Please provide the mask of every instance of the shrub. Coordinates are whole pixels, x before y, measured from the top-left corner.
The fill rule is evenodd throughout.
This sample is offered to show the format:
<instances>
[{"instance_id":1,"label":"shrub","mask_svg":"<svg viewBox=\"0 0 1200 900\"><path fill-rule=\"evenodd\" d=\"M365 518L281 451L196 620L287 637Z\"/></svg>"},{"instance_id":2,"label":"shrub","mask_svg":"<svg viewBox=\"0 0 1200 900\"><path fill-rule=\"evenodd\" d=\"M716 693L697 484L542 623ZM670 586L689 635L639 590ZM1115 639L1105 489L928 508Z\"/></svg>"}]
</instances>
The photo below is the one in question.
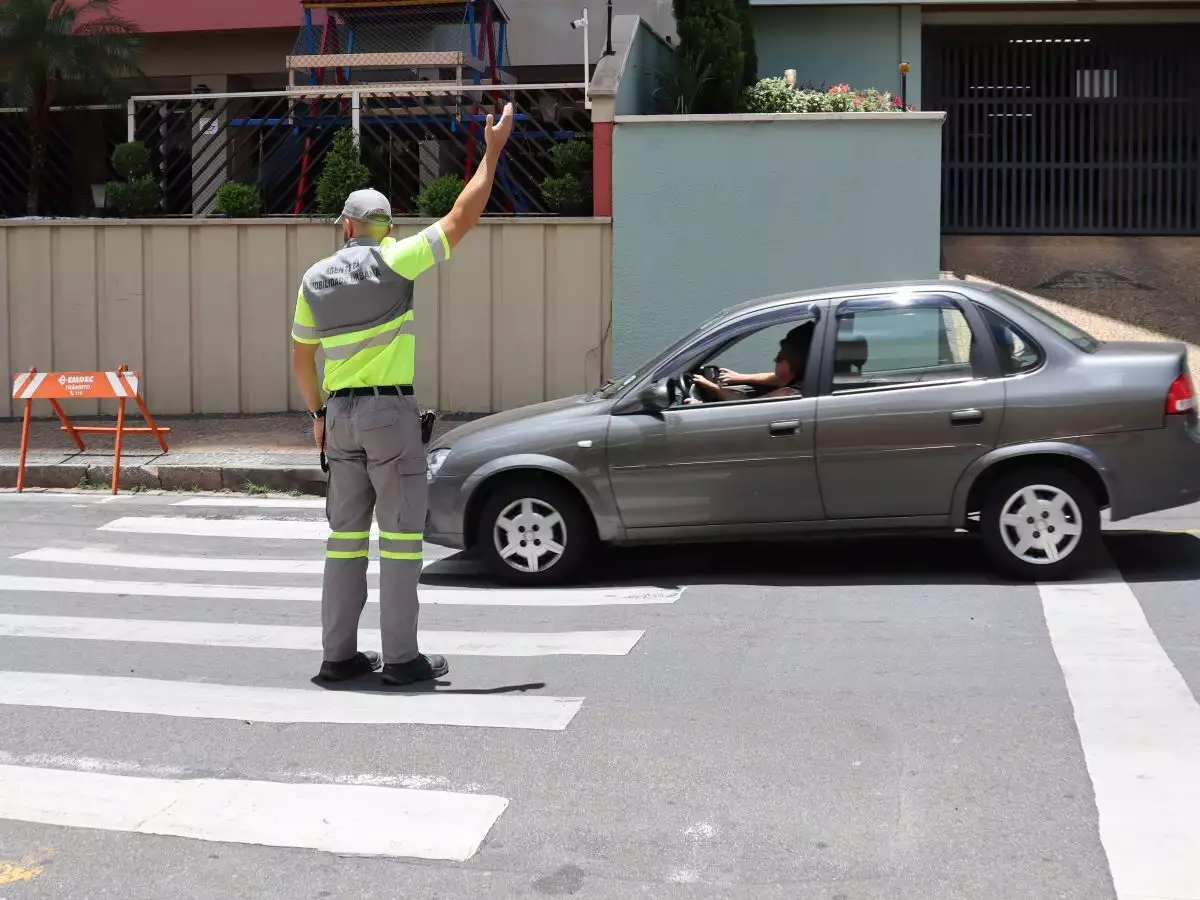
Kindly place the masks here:
<instances>
[{"instance_id":1,"label":"shrub","mask_svg":"<svg viewBox=\"0 0 1200 900\"><path fill-rule=\"evenodd\" d=\"M416 204L421 215L430 218L440 218L448 214L465 186L465 181L458 175L444 175L432 180L416 198Z\"/></svg>"},{"instance_id":2,"label":"shrub","mask_svg":"<svg viewBox=\"0 0 1200 900\"><path fill-rule=\"evenodd\" d=\"M115 147L111 157L112 166L124 180L108 182L106 186L106 202L123 217L142 217L151 215L160 211L161 191L156 179L150 172L150 154L142 142L121 143Z\"/></svg>"},{"instance_id":3,"label":"shrub","mask_svg":"<svg viewBox=\"0 0 1200 900\"><path fill-rule=\"evenodd\" d=\"M160 211L161 189L152 175L144 175L122 182L109 182L106 186L106 198L109 205L115 209L122 217L135 218L152 215Z\"/></svg>"},{"instance_id":4,"label":"shrub","mask_svg":"<svg viewBox=\"0 0 1200 900\"><path fill-rule=\"evenodd\" d=\"M593 155L591 142L584 140L573 140L555 145L550 149L549 154L554 170L560 174L571 174L585 178L591 171Z\"/></svg>"},{"instance_id":5,"label":"shrub","mask_svg":"<svg viewBox=\"0 0 1200 900\"><path fill-rule=\"evenodd\" d=\"M826 90L809 89L795 90L781 78L766 78L744 92L744 102L748 111L760 113L781 113L788 112L811 113L848 112L903 112L904 108L900 99L892 97L891 93L874 90L854 91L848 84L838 84Z\"/></svg>"},{"instance_id":6,"label":"shrub","mask_svg":"<svg viewBox=\"0 0 1200 900\"><path fill-rule=\"evenodd\" d=\"M652 95L664 113L685 115L694 111L702 92L712 79L712 67L683 51L679 50L670 55L670 61L666 67L658 72L659 84Z\"/></svg>"},{"instance_id":7,"label":"shrub","mask_svg":"<svg viewBox=\"0 0 1200 900\"><path fill-rule=\"evenodd\" d=\"M753 85L757 82L758 62L754 31L751 15L751 0L737 0L736 4L742 37L743 71L742 87L748 87Z\"/></svg>"},{"instance_id":8,"label":"shrub","mask_svg":"<svg viewBox=\"0 0 1200 900\"><path fill-rule=\"evenodd\" d=\"M136 141L119 144L114 148L111 159L114 169L121 178L130 181L150 173L150 153L142 142Z\"/></svg>"},{"instance_id":9,"label":"shrub","mask_svg":"<svg viewBox=\"0 0 1200 900\"><path fill-rule=\"evenodd\" d=\"M216 195L216 211L221 214L236 218L246 218L258 216L262 209L262 200L258 190L253 186L237 182L227 182L221 186Z\"/></svg>"},{"instance_id":10,"label":"shrub","mask_svg":"<svg viewBox=\"0 0 1200 900\"><path fill-rule=\"evenodd\" d=\"M744 104L747 111L753 113L789 113L802 111L801 94L782 78L766 78L745 90Z\"/></svg>"},{"instance_id":11,"label":"shrub","mask_svg":"<svg viewBox=\"0 0 1200 900\"><path fill-rule=\"evenodd\" d=\"M696 93L693 113L732 113L740 107L745 79L745 58L742 21L738 0L674 0L673 6L680 43L679 52L685 54L695 67L710 67L710 77Z\"/></svg>"},{"instance_id":12,"label":"shrub","mask_svg":"<svg viewBox=\"0 0 1200 900\"><path fill-rule=\"evenodd\" d=\"M334 217L340 214L350 193L370 185L370 170L361 162L359 145L352 129L347 126L336 133L331 147L325 156L324 167L316 188L318 210L324 215Z\"/></svg>"},{"instance_id":13,"label":"shrub","mask_svg":"<svg viewBox=\"0 0 1200 900\"><path fill-rule=\"evenodd\" d=\"M553 146L549 152L555 174L544 179L540 185L544 201L550 210L561 215L590 215L592 210L591 181L591 169L593 154L591 143L583 140L574 140Z\"/></svg>"},{"instance_id":14,"label":"shrub","mask_svg":"<svg viewBox=\"0 0 1200 900\"><path fill-rule=\"evenodd\" d=\"M571 173L566 173L561 175L548 177L543 180L541 187L544 198L548 207L558 214L579 216L591 214L591 197L579 177Z\"/></svg>"}]
</instances>

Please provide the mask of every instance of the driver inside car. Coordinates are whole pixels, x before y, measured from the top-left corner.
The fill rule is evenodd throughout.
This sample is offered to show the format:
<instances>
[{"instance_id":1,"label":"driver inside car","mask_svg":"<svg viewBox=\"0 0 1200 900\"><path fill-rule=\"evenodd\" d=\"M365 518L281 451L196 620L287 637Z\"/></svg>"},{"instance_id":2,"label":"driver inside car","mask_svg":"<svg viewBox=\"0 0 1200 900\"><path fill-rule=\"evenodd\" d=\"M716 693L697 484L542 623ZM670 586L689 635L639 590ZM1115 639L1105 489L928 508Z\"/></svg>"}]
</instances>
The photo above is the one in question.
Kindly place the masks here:
<instances>
[{"instance_id":1,"label":"driver inside car","mask_svg":"<svg viewBox=\"0 0 1200 900\"><path fill-rule=\"evenodd\" d=\"M699 373L691 375L691 381L706 395L704 400L689 398L684 403L721 402L787 396L802 396L801 388L811 349L815 328L815 322L806 322L789 331L780 343L773 372L744 375L721 369L720 386ZM743 385L749 387L749 391L736 389L725 385Z\"/></svg>"}]
</instances>

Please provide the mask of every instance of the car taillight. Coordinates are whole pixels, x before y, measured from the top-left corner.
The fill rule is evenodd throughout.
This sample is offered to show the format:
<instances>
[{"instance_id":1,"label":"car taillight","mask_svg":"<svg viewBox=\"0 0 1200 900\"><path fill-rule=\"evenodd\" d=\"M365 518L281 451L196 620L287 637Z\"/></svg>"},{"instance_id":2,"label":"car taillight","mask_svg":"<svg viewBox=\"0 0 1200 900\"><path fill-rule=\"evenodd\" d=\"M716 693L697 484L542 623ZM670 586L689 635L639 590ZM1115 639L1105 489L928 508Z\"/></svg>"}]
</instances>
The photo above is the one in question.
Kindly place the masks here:
<instances>
[{"instance_id":1,"label":"car taillight","mask_svg":"<svg viewBox=\"0 0 1200 900\"><path fill-rule=\"evenodd\" d=\"M1172 384L1168 392L1166 403L1166 414L1171 415L1185 413L1195 408L1196 402L1190 377L1186 374L1181 374Z\"/></svg>"}]
</instances>

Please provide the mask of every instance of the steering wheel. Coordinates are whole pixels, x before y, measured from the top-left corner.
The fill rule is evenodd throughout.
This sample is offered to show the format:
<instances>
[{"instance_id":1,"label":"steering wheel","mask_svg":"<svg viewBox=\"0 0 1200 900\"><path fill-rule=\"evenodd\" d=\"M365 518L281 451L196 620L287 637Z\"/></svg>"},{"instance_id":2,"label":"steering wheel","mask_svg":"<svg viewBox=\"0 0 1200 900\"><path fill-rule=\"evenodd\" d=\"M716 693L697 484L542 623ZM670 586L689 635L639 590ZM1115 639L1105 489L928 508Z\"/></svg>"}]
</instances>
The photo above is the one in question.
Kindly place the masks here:
<instances>
[{"instance_id":1,"label":"steering wheel","mask_svg":"<svg viewBox=\"0 0 1200 900\"><path fill-rule=\"evenodd\" d=\"M669 388L673 403L682 403L688 399L703 403L708 399L702 391L695 383L693 379L693 374L699 374L714 384L718 383L720 367L713 365L706 365L699 368L697 373L683 372L669 380Z\"/></svg>"}]
</instances>

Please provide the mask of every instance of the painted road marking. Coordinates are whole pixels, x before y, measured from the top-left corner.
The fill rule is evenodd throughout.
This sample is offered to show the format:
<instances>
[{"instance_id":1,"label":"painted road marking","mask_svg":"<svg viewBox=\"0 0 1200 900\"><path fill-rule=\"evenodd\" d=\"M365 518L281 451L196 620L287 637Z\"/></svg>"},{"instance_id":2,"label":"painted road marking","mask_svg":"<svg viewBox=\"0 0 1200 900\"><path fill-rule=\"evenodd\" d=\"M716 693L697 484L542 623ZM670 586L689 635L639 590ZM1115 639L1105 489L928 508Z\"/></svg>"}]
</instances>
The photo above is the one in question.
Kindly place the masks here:
<instances>
[{"instance_id":1,"label":"painted road marking","mask_svg":"<svg viewBox=\"0 0 1200 900\"><path fill-rule=\"evenodd\" d=\"M212 497L197 497L174 502L171 506L184 507L243 508L272 508L325 510L326 502L324 498L261 498L250 497L246 498Z\"/></svg>"},{"instance_id":2,"label":"painted road marking","mask_svg":"<svg viewBox=\"0 0 1200 900\"><path fill-rule=\"evenodd\" d=\"M183 837L201 840L311 849L346 855L382 856L464 861L473 856L510 801L503 797L429 790L218 779L161 779L17 766L0 766L0 818L61 826Z\"/></svg>"},{"instance_id":3,"label":"painted road marking","mask_svg":"<svg viewBox=\"0 0 1200 900\"><path fill-rule=\"evenodd\" d=\"M221 766L211 759L201 768L178 765L45 753L15 754L0 750L0 764L159 778L242 778L246 774L235 766ZM286 782L397 787L427 790L432 789L473 793L483 792L484 786L474 782L455 782L445 777L393 772L382 774L370 772L322 771L288 768L279 770L256 773L261 780Z\"/></svg>"},{"instance_id":4,"label":"painted road marking","mask_svg":"<svg viewBox=\"0 0 1200 900\"><path fill-rule=\"evenodd\" d=\"M110 581L93 579L0 575L0 591L93 594L97 595L267 601L320 601L321 589L316 587L198 584L179 582ZM420 603L430 605L516 606L557 607L665 604L675 603L683 591L679 588L673 589L645 587L558 589L489 589L423 588L419 589ZM378 589L369 589L367 602L378 602Z\"/></svg>"},{"instance_id":5,"label":"painted road marking","mask_svg":"<svg viewBox=\"0 0 1200 900\"><path fill-rule=\"evenodd\" d=\"M134 495L119 495L88 493L54 492L33 490L18 493L14 490L0 491L0 500L10 500L29 503L47 499L56 500L99 504L122 500L132 499Z\"/></svg>"},{"instance_id":6,"label":"painted road marking","mask_svg":"<svg viewBox=\"0 0 1200 900\"><path fill-rule=\"evenodd\" d=\"M99 530L142 534L209 537L256 540L272 539L283 540L326 540L331 532L325 520L290 520L246 517L227 519L212 519L191 517L151 516L147 517L122 517L100 526ZM370 531L372 541L378 539L378 524L373 524Z\"/></svg>"},{"instance_id":7,"label":"painted road marking","mask_svg":"<svg viewBox=\"0 0 1200 900\"><path fill-rule=\"evenodd\" d=\"M207 683L53 673L0 671L0 704L196 718L278 723L372 724L388 725L407 724L547 730L563 730L580 709L584 698L527 695L425 693L405 693L239 686Z\"/></svg>"},{"instance_id":8,"label":"painted road marking","mask_svg":"<svg viewBox=\"0 0 1200 900\"><path fill-rule=\"evenodd\" d=\"M1133 591L1115 574L1101 581L1038 585L1051 640L1066 681L1099 815L1099 829L1119 900L1200 897L1200 772L1195 761L1200 744L1200 706L1152 631Z\"/></svg>"},{"instance_id":9,"label":"painted road marking","mask_svg":"<svg viewBox=\"0 0 1200 900\"><path fill-rule=\"evenodd\" d=\"M0 637L18 637L172 644L309 651L320 652L322 648L320 628L316 626L285 626L230 623L0 614ZM442 654L496 656L592 655L627 655L645 632L640 630L514 633L510 632L422 631L418 635L424 651ZM360 649L380 650L378 632L362 630L357 643Z\"/></svg>"},{"instance_id":10,"label":"painted road marking","mask_svg":"<svg viewBox=\"0 0 1200 900\"><path fill-rule=\"evenodd\" d=\"M324 567L324 558L308 559L199 557L125 553L103 549L42 548L15 555L13 559L27 560L63 564L172 571L237 572L276 574L301 574L322 575ZM427 566L454 555L455 551L427 544L424 547L425 558L422 563ZM379 573L379 560L370 560L368 567L368 573Z\"/></svg>"}]
</instances>

